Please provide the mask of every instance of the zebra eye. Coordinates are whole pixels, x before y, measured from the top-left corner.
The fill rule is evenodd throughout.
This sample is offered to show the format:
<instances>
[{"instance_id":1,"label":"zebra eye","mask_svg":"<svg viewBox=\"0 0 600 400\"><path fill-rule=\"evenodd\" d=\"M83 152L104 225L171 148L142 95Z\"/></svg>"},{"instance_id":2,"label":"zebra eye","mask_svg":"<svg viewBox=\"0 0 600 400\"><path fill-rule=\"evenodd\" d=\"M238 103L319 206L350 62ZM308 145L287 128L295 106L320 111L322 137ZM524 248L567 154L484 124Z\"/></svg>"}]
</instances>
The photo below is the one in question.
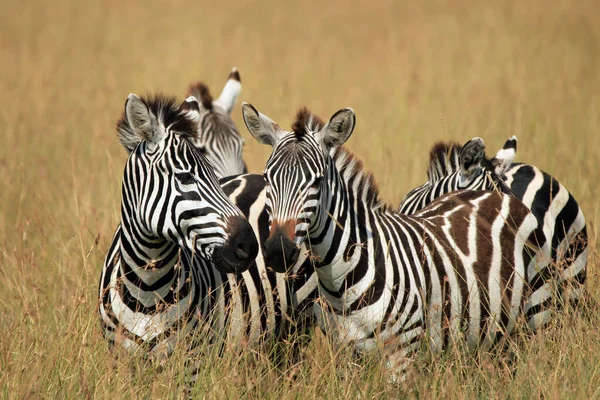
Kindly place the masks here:
<instances>
[{"instance_id":1,"label":"zebra eye","mask_svg":"<svg viewBox=\"0 0 600 400\"><path fill-rule=\"evenodd\" d=\"M176 179L180 181L182 184L187 185L191 184L196 183L196 179L194 175L192 173L188 172L183 172L181 173L176 173L175 175Z\"/></svg>"},{"instance_id":2,"label":"zebra eye","mask_svg":"<svg viewBox=\"0 0 600 400\"><path fill-rule=\"evenodd\" d=\"M198 152L204 155L206 154L206 148L203 146L197 146L196 148Z\"/></svg>"},{"instance_id":3,"label":"zebra eye","mask_svg":"<svg viewBox=\"0 0 600 400\"><path fill-rule=\"evenodd\" d=\"M320 185L323 180L323 176L318 176L314 181L313 186L320 186Z\"/></svg>"}]
</instances>

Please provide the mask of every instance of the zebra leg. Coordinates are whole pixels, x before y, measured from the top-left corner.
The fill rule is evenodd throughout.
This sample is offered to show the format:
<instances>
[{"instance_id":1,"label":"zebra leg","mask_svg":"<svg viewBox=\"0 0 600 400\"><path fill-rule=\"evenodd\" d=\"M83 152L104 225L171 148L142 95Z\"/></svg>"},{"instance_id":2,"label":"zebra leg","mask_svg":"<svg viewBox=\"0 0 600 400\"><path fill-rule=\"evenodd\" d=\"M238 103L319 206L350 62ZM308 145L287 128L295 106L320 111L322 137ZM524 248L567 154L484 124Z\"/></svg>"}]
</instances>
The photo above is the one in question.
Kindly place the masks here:
<instances>
[{"instance_id":1,"label":"zebra leg","mask_svg":"<svg viewBox=\"0 0 600 400\"><path fill-rule=\"evenodd\" d=\"M402 347L388 356L386 362L386 367L389 371L388 380L390 383L401 384L405 382L410 376L414 374L414 370L410 368L414 361L415 355L422 345L421 339L411 341L408 345Z\"/></svg>"}]
</instances>

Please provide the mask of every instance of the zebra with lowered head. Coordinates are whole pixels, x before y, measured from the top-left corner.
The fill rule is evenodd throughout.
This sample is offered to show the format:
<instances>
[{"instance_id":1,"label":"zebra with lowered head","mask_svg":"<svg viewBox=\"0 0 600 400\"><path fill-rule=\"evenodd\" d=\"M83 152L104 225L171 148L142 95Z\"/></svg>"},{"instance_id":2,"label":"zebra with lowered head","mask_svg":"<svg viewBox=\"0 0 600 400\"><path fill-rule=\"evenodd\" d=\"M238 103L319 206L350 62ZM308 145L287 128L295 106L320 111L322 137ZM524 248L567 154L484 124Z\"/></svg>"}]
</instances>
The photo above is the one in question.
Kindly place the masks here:
<instances>
[{"instance_id":1,"label":"zebra with lowered head","mask_svg":"<svg viewBox=\"0 0 600 400\"><path fill-rule=\"evenodd\" d=\"M225 326L226 292L223 273L241 273L250 267L258 253L258 243L249 222L223 192L210 164L191 142L197 133L195 121L171 97L159 96L143 99L131 94L126 101L124 114L117 124L118 136L122 145L130 152L123 175L121 211L121 222L114 235L101 274L99 293L99 308L104 335L111 344L119 345L131 351L142 349L152 355L170 355L176 342L190 334L202 323L209 323L217 333L223 332ZM189 98L185 107L193 108L196 103ZM202 260L211 261L210 268Z\"/></svg>"},{"instance_id":2,"label":"zebra with lowered head","mask_svg":"<svg viewBox=\"0 0 600 400\"><path fill-rule=\"evenodd\" d=\"M191 84L188 90L188 96L192 96L200 102L198 107L196 101L190 110L190 114L197 124L197 135L190 139L200 152L206 157L213 167L218 178L246 173L247 169L242 157L242 152L244 141L237 129L230 115L241 90L241 81L239 72L237 68L233 68L219 97L214 101L211 95L208 86L202 82Z\"/></svg>"},{"instance_id":3,"label":"zebra with lowered head","mask_svg":"<svg viewBox=\"0 0 600 400\"><path fill-rule=\"evenodd\" d=\"M551 312L537 307L554 294L546 281L547 270L540 247L547 249L533 215L525 205L514 197L491 191L463 191L439 199L415 216L406 216L395 212L380 201L373 177L363 169L362 163L341 146L352 133L355 123L354 112L350 109L339 110L321 130L311 130L310 113L300 112L293 132L284 130L249 104L242 104L244 120L252 135L260 142L274 147L263 172L267 181L266 206L270 221L269 239L265 243L264 252L292 264L302 245L309 247L315 261L320 301L315 306L315 315L322 328L341 342L352 344L357 351L371 351L382 341L388 354L387 363L394 377L402 378L412 355L426 339L434 351L444 349L454 337L464 337L468 345L488 347L513 330L520 315L525 315L530 326L535 329L548 321Z\"/></svg>"},{"instance_id":4,"label":"zebra with lowered head","mask_svg":"<svg viewBox=\"0 0 600 400\"><path fill-rule=\"evenodd\" d=\"M303 257L293 266L286 266L277 260L265 260L259 247L258 256L249 269L241 274L223 274L226 300L229 307L227 311L229 343L235 341L254 346L260 343L270 342L273 337L283 340L292 339L296 334L304 332L311 326L312 304L316 290L316 277L307 257ZM190 141L209 161L218 160L215 170L225 193L248 219L255 233L263 244L268 235L268 218L265 208L265 182L262 175L245 174L222 177L230 173L240 174L245 167L241 158L241 150L243 142L228 115L224 111L230 112L239 89L239 72L234 68L219 100L213 102L204 83L192 84L190 91L202 99L200 105L194 96L189 96L180 106L181 112L197 124L196 135L188 137ZM215 270L210 260L197 259L198 263L202 264L201 270ZM238 151L221 151L234 148ZM128 146L130 152L134 147Z\"/></svg>"},{"instance_id":5,"label":"zebra with lowered head","mask_svg":"<svg viewBox=\"0 0 600 400\"><path fill-rule=\"evenodd\" d=\"M533 213L550 246L553 266L558 269L559 294L562 299L576 302L581 298L586 278L586 268L588 253L588 244L585 217L573 195L559 182L547 173L532 165L513 162L517 148L517 138L513 135L491 160L486 157L484 142L479 138L472 139L463 146L454 142L438 142L431 148L427 182L409 192L400 204L398 211L405 214L413 214L426 206L438 197L455 190L465 189L474 190L490 190L497 188L520 199Z\"/></svg>"}]
</instances>

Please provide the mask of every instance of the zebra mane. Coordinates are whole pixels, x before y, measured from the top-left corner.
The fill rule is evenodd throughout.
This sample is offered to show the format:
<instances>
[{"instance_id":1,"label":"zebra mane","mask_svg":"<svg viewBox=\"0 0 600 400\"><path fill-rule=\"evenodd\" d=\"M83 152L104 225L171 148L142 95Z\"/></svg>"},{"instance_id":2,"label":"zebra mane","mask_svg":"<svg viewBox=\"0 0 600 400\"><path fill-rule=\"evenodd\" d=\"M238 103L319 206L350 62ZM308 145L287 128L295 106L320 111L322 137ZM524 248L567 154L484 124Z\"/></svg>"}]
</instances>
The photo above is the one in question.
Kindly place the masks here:
<instances>
[{"instance_id":1,"label":"zebra mane","mask_svg":"<svg viewBox=\"0 0 600 400\"><path fill-rule=\"evenodd\" d=\"M143 96L142 100L147 106L152 115L156 117L159 124L165 127L169 127L171 131L175 132L182 137L196 138L197 134L197 123L188 116L187 111L181 108L175 97L159 93L154 95ZM146 139L134 133L129 123L126 115L125 110L116 125L118 138L121 144L125 147L127 151L132 152L138 144Z\"/></svg>"},{"instance_id":2,"label":"zebra mane","mask_svg":"<svg viewBox=\"0 0 600 400\"><path fill-rule=\"evenodd\" d=\"M456 142L442 142L436 142L432 147L430 151L430 160L427 174L429 182L435 182L451 174L460 168L459 161L459 154L463 146Z\"/></svg>"},{"instance_id":3,"label":"zebra mane","mask_svg":"<svg viewBox=\"0 0 600 400\"><path fill-rule=\"evenodd\" d=\"M356 197L365 200L367 205L371 209L380 209L385 212L393 208L379 199L379 188L372 173L366 170L362 161L357 158L354 154L342 146L332 149L330 154L340 175L345 182L348 189L354 192Z\"/></svg>"},{"instance_id":4,"label":"zebra mane","mask_svg":"<svg viewBox=\"0 0 600 400\"><path fill-rule=\"evenodd\" d=\"M305 106L303 106L297 112L295 121L292 125L291 129L295 134L297 139L301 140L306 134L321 130L325 124L323 120L318 116L314 114Z\"/></svg>"},{"instance_id":5,"label":"zebra mane","mask_svg":"<svg viewBox=\"0 0 600 400\"><path fill-rule=\"evenodd\" d=\"M203 106L207 110L212 110L213 106L213 99L210 93L208 86L203 82L200 81L195 83L191 84L188 90L188 96L193 96L201 102Z\"/></svg>"}]
</instances>

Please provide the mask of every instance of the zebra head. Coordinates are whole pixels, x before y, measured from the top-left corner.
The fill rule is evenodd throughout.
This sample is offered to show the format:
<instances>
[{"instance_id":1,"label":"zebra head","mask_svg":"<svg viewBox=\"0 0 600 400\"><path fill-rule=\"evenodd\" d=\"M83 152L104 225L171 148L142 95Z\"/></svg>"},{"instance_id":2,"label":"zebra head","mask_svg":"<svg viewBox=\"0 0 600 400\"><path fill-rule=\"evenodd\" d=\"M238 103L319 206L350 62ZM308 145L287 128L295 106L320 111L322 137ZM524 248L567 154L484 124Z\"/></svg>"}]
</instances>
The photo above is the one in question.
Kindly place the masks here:
<instances>
[{"instance_id":1,"label":"zebra head","mask_svg":"<svg viewBox=\"0 0 600 400\"><path fill-rule=\"evenodd\" d=\"M504 183L505 173L511 165L516 154L517 141L516 136L512 136L505 144L501 150L491 159L487 158L485 152L485 145L483 139L477 137L470 140L464 145L460 149L458 156L458 182L459 186L458 189L469 189L474 190L478 189L487 190L497 189L508 194L512 194L512 190Z\"/></svg>"},{"instance_id":2,"label":"zebra head","mask_svg":"<svg viewBox=\"0 0 600 400\"><path fill-rule=\"evenodd\" d=\"M117 125L119 140L130 153L125 169L122 190L122 217L123 227L136 233L136 239L155 248L169 246L169 242L213 262L223 272L240 272L245 270L253 263L258 251L257 240L249 223L238 208L233 205L221 189L212 167L190 141L197 135L196 125L186 112L179 107L173 98L159 96L142 99L131 93L126 101L124 114ZM190 100L190 107L199 105Z\"/></svg>"},{"instance_id":3,"label":"zebra head","mask_svg":"<svg viewBox=\"0 0 600 400\"><path fill-rule=\"evenodd\" d=\"M213 101L212 97L207 86L202 82L198 82L189 86L188 95L194 97L200 101L200 107L194 106L189 107L190 102L197 103L190 97L182 104L182 108L186 109L197 123L198 134L190 139L197 148L209 161L212 165L218 178L234 175L238 175L247 172L246 166L242 158L242 150L244 143L230 115L241 89L241 82L238 70L233 68L219 98Z\"/></svg>"},{"instance_id":4,"label":"zebra head","mask_svg":"<svg viewBox=\"0 0 600 400\"><path fill-rule=\"evenodd\" d=\"M268 265L276 270L290 266L296 261L299 255L299 248L311 233L311 228L317 227L329 218L325 205L330 203L330 183L335 170L329 151L346 141L354 129L355 117L353 110L348 108L337 111L326 125L305 108L300 110L291 131L282 130L278 124L256 110L252 105L244 103L242 109L245 123L252 135L261 143L272 145L273 151L266 164L264 175L267 184L266 195L266 207L270 220L270 234L264 245Z\"/></svg>"}]
</instances>

